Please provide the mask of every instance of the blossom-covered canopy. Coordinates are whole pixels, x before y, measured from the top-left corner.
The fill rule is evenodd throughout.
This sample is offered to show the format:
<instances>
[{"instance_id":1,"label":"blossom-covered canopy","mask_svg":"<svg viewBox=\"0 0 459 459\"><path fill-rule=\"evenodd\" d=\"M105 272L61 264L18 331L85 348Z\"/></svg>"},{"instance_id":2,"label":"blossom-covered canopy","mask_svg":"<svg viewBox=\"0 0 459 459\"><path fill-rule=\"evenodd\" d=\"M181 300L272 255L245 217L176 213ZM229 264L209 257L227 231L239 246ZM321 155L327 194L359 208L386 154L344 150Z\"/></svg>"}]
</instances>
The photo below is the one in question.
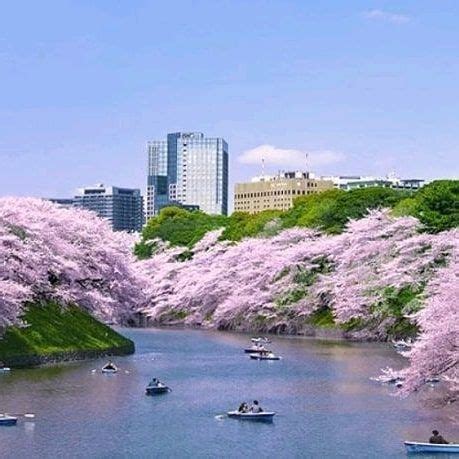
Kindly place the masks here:
<instances>
[{"instance_id":1,"label":"blossom-covered canopy","mask_svg":"<svg viewBox=\"0 0 459 459\"><path fill-rule=\"evenodd\" d=\"M0 198L0 327L18 323L25 302L38 302L42 300L53 300L62 305L75 304L108 321L125 320L142 301L142 280L134 268L134 258L132 254L133 239L129 234L113 232L108 223L89 211L65 208L43 200L31 198Z\"/></svg>"},{"instance_id":2,"label":"blossom-covered canopy","mask_svg":"<svg viewBox=\"0 0 459 459\"><path fill-rule=\"evenodd\" d=\"M183 257L183 248L164 249L142 264L143 273L150 278L149 301L143 312L159 323L181 320L186 324L231 329L298 333L303 331L314 313L328 308L336 323L352 329L351 325L361 324L353 330L353 337L365 339L387 339L389 333L403 318L419 328L419 337L409 354L411 365L404 373L406 390L414 390L432 376L441 376L453 386L458 384L459 336L458 230L452 230L433 235L419 232L419 222L413 217L391 218L389 211L373 211L365 218L350 222L344 234L329 236L307 229L296 228L283 231L271 238L248 238L238 243L218 242L219 231L210 232L193 250L192 256ZM398 293L408 291L411 300L401 304L397 303Z\"/></svg>"}]
</instances>

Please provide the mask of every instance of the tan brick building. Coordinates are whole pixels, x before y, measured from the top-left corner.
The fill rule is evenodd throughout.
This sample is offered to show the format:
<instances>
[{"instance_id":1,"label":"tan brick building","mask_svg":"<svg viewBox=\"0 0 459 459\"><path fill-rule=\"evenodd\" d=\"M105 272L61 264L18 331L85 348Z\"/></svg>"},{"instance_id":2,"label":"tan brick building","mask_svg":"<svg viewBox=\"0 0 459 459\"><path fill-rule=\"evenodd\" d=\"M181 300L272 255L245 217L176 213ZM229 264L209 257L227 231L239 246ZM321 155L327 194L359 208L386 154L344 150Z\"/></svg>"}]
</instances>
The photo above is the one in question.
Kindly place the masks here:
<instances>
[{"instance_id":1,"label":"tan brick building","mask_svg":"<svg viewBox=\"0 0 459 459\"><path fill-rule=\"evenodd\" d=\"M246 183L239 183L235 185L234 204L234 210L251 213L255 213L269 209L287 210L293 206L293 199L299 196L317 193L333 188L335 184L330 180L325 180L310 178L309 173L299 172L286 172L275 176L267 176L257 177Z\"/></svg>"}]
</instances>

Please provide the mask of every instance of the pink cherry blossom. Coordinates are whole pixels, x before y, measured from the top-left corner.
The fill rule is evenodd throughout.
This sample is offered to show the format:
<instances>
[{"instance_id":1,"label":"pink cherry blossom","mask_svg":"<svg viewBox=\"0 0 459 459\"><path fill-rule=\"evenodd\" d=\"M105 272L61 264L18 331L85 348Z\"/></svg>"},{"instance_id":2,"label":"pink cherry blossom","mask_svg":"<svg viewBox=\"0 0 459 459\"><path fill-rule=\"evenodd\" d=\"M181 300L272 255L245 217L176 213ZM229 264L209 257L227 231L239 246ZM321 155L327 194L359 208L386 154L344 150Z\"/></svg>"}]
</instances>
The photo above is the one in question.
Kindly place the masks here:
<instances>
[{"instance_id":1,"label":"pink cherry blossom","mask_svg":"<svg viewBox=\"0 0 459 459\"><path fill-rule=\"evenodd\" d=\"M113 232L108 223L90 212L77 209L67 209L43 200L28 198L0 198L0 328L13 324L19 323L25 302L38 302L42 300L53 300L63 305L76 304L105 320L116 322L126 320L142 301L144 284L136 269L132 252L134 239L127 234Z\"/></svg>"},{"instance_id":2,"label":"pink cherry blossom","mask_svg":"<svg viewBox=\"0 0 459 459\"><path fill-rule=\"evenodd\" d=\"M218 241L219 231L209 233L194 249L192 257L182 261L180 254L185 248L163 248L153 257L140 263L140 272L150 279L148 304L140 310L155 324L182 322L187 325L250 331L291 333L305 333L312 313L325 307L332 311L336 324L345 324L357 319L364 325L350 333L354 338L385 340L396 318L383 309L387 289L398 291L408 287L420 292L415 302L406 305L403 314L419 328L419 336L409 356L411 364L406 371L404 390L414 390L429 376L442 375L451 388L457 386L458 338L459 334L457 278L458 230L453 230L434 235L419 233L419 222L413 217L392 218L388 210L370 212L366 218L350 222L342 235L329 236L308 229L296 228L283 231L274 237L247 238L238 243Z\"/></svg>"}]
</instances>

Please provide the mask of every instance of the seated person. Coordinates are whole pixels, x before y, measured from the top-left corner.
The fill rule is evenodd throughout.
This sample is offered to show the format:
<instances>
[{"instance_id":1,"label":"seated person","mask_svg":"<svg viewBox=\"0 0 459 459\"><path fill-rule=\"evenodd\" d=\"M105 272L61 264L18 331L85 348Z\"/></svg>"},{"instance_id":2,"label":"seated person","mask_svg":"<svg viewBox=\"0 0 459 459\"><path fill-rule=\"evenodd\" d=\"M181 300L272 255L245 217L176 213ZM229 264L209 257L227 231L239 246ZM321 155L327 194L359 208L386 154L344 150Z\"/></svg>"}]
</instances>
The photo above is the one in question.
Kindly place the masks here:
<instances>
[{"instance_id":1,"label":"seated person","mask_svg":"<svg viewBox=\"0 0 459 459\"><path fill-rule=\"evenodd\" d=\"M437 430L433 430L432 433L433 434L430 438L429 441L429 443L436 444L448 444L449 442L444 439L439 433Z\"/></svg>"},{"instance_id":2,"label":"seated person","mask_svg":"<svg viewBox=\"0 0 459 459\"><path fill-rule=\"evenodd\" d=\"M250 410L253 413L259 413L263 412L263 410L259 404L259 403L256 399L255 401L254 399L253 404Z\"/></svg>"},{"instance_id":3,"label":"seated person","mask_svg":"<svg viewBox=\"0 0 459 459\"><path fill-rule=\"evenodd\" d=\"M242 402L238 409L238 412L243 413L247 413L249 410L249 408L246 402Z\"/></svg>"}]
</instances>

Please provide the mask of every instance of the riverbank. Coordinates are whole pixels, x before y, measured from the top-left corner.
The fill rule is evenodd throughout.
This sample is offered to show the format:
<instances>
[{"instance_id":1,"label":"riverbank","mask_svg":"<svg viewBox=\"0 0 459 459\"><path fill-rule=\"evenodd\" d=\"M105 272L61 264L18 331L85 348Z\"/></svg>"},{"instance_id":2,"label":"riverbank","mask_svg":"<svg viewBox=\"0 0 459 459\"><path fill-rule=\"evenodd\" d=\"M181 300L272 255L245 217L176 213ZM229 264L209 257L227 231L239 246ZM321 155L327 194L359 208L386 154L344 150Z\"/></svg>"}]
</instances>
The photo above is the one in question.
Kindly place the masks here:
<instances>
[{"instance_id":1,"label":"riverbank","mask_svg":"<svg viewBox=\"0 0 459 459\"><path fill-rule=\"evenodd\" d=\"M59 305L52 303L30 305L23 317L26 327L9 327L0 339L0 360L8 367L28 367L65 361L93 359L105 356L126 355L134 353L135 349L133 341L124 337L86 312L75 306L62 309Z\"/></svg>"},{"instance_id":2,"label":"riverbank","mask_svg":"<svg viewBox=\"0 0 459 459\"><path fill-rule=\"evenodd\" d=\"M417 332L417 328L404 319L392 322L392 327L381 326L381 321L366 322L354 320L344 324L339 324L335 322L329 311L316 313L307 318L301 317L296 319L285 320L278 318L269 323L252 320L250 316L235 323L217 324L210 320L200 321L186 315L171 311L163 314L157 318L153 319L137 314L129 324L135 328L173 328L226 331L240 333L286 336L292 336L360 342L385 342L402 339L415 338ZM393 332L388 332L387 327ZM395 322L397 326L393 326Z\"/></svg>"}]
</instances>

